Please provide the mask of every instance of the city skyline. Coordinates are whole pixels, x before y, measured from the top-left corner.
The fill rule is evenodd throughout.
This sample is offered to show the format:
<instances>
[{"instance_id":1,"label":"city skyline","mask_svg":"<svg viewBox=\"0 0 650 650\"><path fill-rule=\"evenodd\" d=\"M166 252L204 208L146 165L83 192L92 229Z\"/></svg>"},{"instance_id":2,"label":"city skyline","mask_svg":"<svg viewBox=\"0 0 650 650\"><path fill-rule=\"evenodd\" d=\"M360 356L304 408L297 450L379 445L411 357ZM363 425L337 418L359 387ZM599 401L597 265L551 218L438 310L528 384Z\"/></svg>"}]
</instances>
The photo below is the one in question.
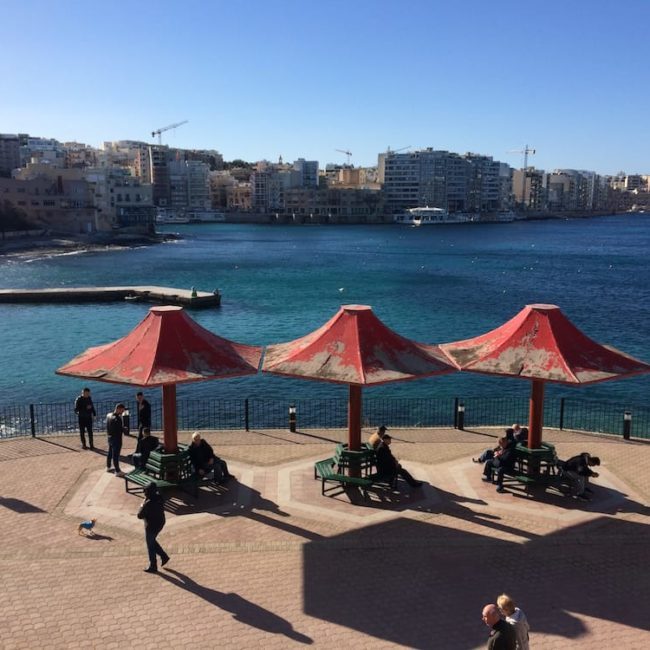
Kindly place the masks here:
<instances>
[{"instance_id":1,"label":"city skyline","mask_svg":"<svg viewBox=\"0 0 650 650\"><path fill-rule=\"evenodd\" d=\"M172 147L219 150L226 160L295 159L301 157L322 163L345 163L348 157L337 149L352 151L351 164L374 166L379 152L410 146L412 150L430 147L462 153L472 151L521 168L523 155L509 152L529 146L537 150L528 163L542 169L590 169L602 174L647 173L650 143L644 110L649 98L647 62L650 51L644 27L650 14L650 3L634 0L621 5L603 0L569 7L553 0L540 12L508 0L491 3L468 2L454 9L442 3L410 2L406 8L393 2L327 3L324 8L291 1L234 6L224 3L154 3L95 5L66 1L55 7L39 0L3 7L5 51L17 53L0 63L4 99L0 104L0 132L18 132L99 146L104 141L133 139L153 143L152 130L187 119L188 123L163 134L163 143Z\"/></svg>"}]
</instances>

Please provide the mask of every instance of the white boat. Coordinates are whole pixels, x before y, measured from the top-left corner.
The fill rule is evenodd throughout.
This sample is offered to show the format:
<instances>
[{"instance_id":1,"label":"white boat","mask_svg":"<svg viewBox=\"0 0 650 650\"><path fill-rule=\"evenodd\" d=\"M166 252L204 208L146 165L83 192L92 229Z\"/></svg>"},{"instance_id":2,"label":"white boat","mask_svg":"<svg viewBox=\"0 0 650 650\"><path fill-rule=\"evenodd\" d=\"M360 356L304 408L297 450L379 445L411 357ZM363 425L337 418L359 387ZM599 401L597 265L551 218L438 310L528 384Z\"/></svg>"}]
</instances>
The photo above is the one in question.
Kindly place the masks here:
<instances>
[{"instance_id":1,"label":"white boat","mask_svg":"<svg viewBox=\"0 0 650 650\"><path fill-rule=\"evenodd\" d=\"M440 208L424 207L407 209L404 213L394 216L394 223L402 225L415 226L453 224L466 223L473 220L469 215L462 213L450 213L445 210Z\"/></svg>"},{"instance_id":2,"label":"white boat","mask_svg":"<svg viewBox=\"0 0 650 650\"><path fill-rule=\"evenodd\" d=\"M155 218L155 224L186 224L190 223L190 218L186 216L179 215L174 212L163 209L159 209L159 210Z\"/></svg>"}]
</instances>

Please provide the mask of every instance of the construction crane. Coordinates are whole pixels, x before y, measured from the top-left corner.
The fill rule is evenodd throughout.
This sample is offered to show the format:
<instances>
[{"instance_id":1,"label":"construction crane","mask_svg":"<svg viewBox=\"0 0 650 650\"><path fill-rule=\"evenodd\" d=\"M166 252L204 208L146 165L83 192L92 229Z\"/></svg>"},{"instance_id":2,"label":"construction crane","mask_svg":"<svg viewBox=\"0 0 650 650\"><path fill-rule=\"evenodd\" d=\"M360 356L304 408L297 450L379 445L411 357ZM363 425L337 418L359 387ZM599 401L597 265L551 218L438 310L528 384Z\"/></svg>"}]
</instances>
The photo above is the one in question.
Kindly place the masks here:
<instances>
[{"instance_id":1,"label":"construction crane","mask_svg":"<svg viewBox=\"0 0 650 650\"><path fill-rule=\"evenodd\" d=\"M404 147L396 150L392 150L389 145L387 148L386 154L389 155L392 153L400 153L398 152L404 151L411 148L411 145Z\"/></svg>"},{"instance_id":2,"label":"construction crane","mask_svg":"<svg viewBox=\"0 0 650 650\"><path fill-rule=\"evenodd\" d=\"M526 144L523 150L511 150L506 153L516 153L524 155L523 164L523 169L526 170L528 166L528 155L530 154L534 155L536 152L536 150L531 148Z\"/></svg>"},{"instance_id":3,"label":"construction crane","mask_svg":"<svg viewBox=\"0 0 650 650\"><path fill-rule=\"evenodd\" d=\"M345 154L347 157L347 165L350 166L350 159L353 153L348 150L345 150L335 149L335 151Z\"/></svg>"},{"instance_id":4,"label":"construction crane","mask_svg":"<svg viewBox=\"0 0 650 650\"><path fill-rule=\"evenodd\" d=\"M188 122L188 119L180 122L169 125L152 131L151 136L153 138L158 136L158 146L162 145L162 136L161 138L162 133L172 129L174 129Z\"/></svg>"}]
</instances>

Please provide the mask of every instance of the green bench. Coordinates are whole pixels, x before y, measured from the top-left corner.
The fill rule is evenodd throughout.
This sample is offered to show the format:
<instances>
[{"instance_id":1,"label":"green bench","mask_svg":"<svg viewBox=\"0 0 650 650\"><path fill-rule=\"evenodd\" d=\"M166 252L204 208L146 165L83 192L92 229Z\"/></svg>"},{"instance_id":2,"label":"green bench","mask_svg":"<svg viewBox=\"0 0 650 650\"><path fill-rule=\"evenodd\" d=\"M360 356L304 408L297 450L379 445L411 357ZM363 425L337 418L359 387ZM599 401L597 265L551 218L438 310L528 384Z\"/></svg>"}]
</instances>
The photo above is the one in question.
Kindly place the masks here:
<instances>
[{"instance_id":1,"label":"green bench","mask_svg":"<svg viewBox=\"0 0 650 650\"><path fill-rule=\"evenodd\" d=\"M142 492L148 484L153 483L160 489L180 488L198 498L199 486L212 483L215 479L209 474L205 476L198 476L195 472L189 454L187 445L179 445L179 452L175 454L167 454L161 451L152 451L144 468L137 468L125 474L125 489L127 493Z\"/></svg>"},{"instance_id":2,"label":"green bench","mask_svg":"<svg viewBox=\"0 0 650 650\"><path fill-rule=\"evenodd\" d=\"M377 474L373 474L363 477L354 477L336 472L337 458L333 457L316 462L314 466L314 479L320 479L321 483L322 495L326 495L326 492L330 491L336 487L326 490L326 483L330 482L342 486L350 485L361 488L364 498L367 498L367 492L369 488L374 487L393 488L391 484L383 480L379 480Z\"/></svg>"}]
</instances>

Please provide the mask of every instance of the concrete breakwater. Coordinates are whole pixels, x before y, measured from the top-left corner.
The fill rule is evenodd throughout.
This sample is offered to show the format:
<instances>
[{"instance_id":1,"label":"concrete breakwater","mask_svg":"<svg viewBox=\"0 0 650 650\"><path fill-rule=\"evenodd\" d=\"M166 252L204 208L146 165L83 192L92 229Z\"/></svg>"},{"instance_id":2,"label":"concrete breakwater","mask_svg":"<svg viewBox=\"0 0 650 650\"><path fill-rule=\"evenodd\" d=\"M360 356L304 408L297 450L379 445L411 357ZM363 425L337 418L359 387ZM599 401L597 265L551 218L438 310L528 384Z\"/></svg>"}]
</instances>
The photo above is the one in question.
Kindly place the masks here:
<instances>
[{"instance_id":1,"label":"concrete breakwater","mask_svg":"<svg viewBox=\"0 0 650 650\"><path fill-rule=\"evenodd\" d=\"M0 290L0 303L76 303L109 302L129 300L160 304L177 305L190 308L206 308L219 306L221 301L221 293L217 290L211 292L155 286L117 286L115 287L74 287L39 289L6 289Z\"/></svg>"}]
</instances>

